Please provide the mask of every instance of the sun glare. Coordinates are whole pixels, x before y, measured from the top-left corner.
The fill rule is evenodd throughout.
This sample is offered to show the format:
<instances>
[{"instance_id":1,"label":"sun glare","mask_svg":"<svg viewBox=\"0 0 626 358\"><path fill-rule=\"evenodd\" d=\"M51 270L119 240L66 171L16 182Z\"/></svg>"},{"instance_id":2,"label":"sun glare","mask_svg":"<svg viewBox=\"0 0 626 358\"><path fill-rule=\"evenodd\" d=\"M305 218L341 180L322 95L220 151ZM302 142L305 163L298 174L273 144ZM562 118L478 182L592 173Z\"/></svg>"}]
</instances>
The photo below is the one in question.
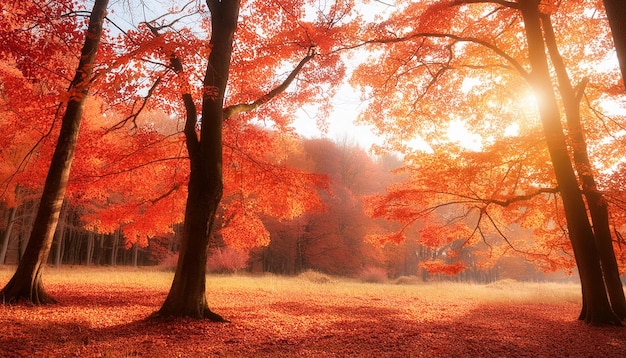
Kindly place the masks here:
<instances>
[{"instance_id":1,"label":"sun glare","mask_svg":"<svg viewBox=\"0 0 626 358\"><path fill-rule=\"evenodd\" d=\"M463 94L468 94L473 88L474 87L482 83L480 79L472 77L467 77L463 79L460 89Z\"/></svg>"},{"instance_id":2,"label":"sun glare","mask_svg":"<svg viewBox=\"0 0 626 358\"><path fill-rule=\"evenodd\" d=\"M451 142L456 143L460 146L469 150L478 151L482 150L482 142L483 138L479 135L471 132L467 129L466 125L463 121L459 120L452 120L448 125L448 129L446 134L448 138Z\"/></svg>"},{"instance_id":3,"label":"sun glare","mask_svg":"<svg viewBox=\"0 0 626 358\"><path fill-rule=\"evenodd\" d=\"M513 123L511 124L505 128L504 135L506 137L514 137L519 135L520 129L519 124L517 123Z\"/></svg>"}]
</instances>

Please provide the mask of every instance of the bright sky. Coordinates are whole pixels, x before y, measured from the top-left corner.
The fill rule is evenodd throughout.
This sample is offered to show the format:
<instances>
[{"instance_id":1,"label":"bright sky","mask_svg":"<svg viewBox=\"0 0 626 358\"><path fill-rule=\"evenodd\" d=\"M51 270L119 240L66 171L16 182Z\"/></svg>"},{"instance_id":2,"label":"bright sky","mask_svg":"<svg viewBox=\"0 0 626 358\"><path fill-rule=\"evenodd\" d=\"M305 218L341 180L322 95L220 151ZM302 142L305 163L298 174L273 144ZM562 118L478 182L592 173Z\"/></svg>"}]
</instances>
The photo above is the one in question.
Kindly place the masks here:
<instances>
[{"instance_id":1,"label":"bright sky","mask_svg":"<svg viewBox=\"0 0 626 358\"><path fill-rule=\"evenodd\" d=\"M373 132L370 126L357 125L355 122L360 112L365 109L365 104L361 101L358 94L349 85L344 84L337 95L334 99L334 109L327 121L328 125L328 130L325 134L321 131L316 122L313 114L307 112L303 108L298 115L298 119L294 122L294 126L298 134L305 138L318 138L325 137L335 141L341 140L345 138L358 144L363 149L368 150L372 144L382 144L383 138L377 137Z\"/></svg>"}]
</instances>

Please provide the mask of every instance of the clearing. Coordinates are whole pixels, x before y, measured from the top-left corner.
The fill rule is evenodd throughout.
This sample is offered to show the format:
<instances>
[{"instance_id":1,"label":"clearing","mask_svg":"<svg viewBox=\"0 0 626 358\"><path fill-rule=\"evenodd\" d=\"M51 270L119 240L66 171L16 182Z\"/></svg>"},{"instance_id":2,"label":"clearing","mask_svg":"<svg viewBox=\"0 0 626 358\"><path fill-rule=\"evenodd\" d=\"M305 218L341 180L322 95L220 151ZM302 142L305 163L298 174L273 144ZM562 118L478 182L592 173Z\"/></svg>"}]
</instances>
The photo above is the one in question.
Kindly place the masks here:
<instances>
[{"instance_id":1,"label":"clearing","mask_svg":"<svg viewBox=\"0 0 626 358\"><path fill-rule=\"evenodd\" d=\"M208 276L208 297L210 308L233 322L225 324L188 320L173 320L155 323L144 319L159 308L169 288L173 274L149 269L64 267L47 269L44 281L49 290L62 304L44 307L0 306L0 357L17 357L302 357L524 357L533 356L606 357L623 356L626 351L626 328L592 327L576 320L580 305L580 287L574 284L499 282L488 285L441 283L376 284L337 279L322 283L314 274L291 278L272 276ZM12 275L13 267L0 267L0 284L4 285Z\"/></svg>"}]
</instances>

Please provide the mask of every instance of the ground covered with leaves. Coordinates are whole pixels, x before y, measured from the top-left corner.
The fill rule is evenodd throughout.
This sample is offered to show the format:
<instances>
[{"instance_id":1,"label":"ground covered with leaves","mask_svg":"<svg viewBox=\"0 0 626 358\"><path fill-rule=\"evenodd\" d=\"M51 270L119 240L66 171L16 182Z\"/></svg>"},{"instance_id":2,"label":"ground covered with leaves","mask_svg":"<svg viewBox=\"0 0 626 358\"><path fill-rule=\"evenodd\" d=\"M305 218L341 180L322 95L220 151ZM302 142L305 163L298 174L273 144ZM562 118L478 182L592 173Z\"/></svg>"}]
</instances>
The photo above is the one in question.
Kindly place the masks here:
<instances>
[{"instance_id":1,"label":"ground covered with leaves","mask_svg":"<svg viewBox=\"0 0 626 358\"><path fill-rule=\"evenodd\" d=\"M155 322L146 319L164 300L172 274L155 271L100 269L50 269L47 273L48 290L62 303L46 307L0 306L0 357L235 357L420 357L457 357L461 356L502 357L540 356L599 357L623 356L626 351L626 328L592 327L577 321L579 288L571 284L527 284L508 282L485 285L438 283L364 283L335 279L228 276L210 277L208 299L213 310L229 319L231 323L215 323L185 319ZM3 285L10 276L10 269L1 269L0 276Z\"/></svg>"}]
</instances>

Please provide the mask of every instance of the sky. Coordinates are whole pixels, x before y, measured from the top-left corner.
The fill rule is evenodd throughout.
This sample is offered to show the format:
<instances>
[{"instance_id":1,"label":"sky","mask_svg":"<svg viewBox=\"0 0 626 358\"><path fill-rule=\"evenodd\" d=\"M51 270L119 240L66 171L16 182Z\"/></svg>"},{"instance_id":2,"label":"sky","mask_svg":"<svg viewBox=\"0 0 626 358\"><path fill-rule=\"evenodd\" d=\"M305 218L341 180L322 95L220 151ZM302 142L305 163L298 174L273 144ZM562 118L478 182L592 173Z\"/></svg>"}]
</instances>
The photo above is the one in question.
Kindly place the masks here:
<instances>
[{"instance_id":1,"label":"sky","mask_svg":"<svg viewBox=\"0 0 626 358\"><path fill-rule=\"evenodd\" d=\"M322 132L318 126L313 115L306 112L306 110L301 110L294 124L297 133L305 138L319 138L324 137L334 141L339 141L345 139L357 145L363 149L367 150L374 144L382 144L384 139L374 134L373 127L356 123L359 113L365 109L365 103L359 98L359 94L347 84L344 84L338 92L333 101L334 109L327 120L328 128L326 132Z\"/></svg>"}]
</instances>

